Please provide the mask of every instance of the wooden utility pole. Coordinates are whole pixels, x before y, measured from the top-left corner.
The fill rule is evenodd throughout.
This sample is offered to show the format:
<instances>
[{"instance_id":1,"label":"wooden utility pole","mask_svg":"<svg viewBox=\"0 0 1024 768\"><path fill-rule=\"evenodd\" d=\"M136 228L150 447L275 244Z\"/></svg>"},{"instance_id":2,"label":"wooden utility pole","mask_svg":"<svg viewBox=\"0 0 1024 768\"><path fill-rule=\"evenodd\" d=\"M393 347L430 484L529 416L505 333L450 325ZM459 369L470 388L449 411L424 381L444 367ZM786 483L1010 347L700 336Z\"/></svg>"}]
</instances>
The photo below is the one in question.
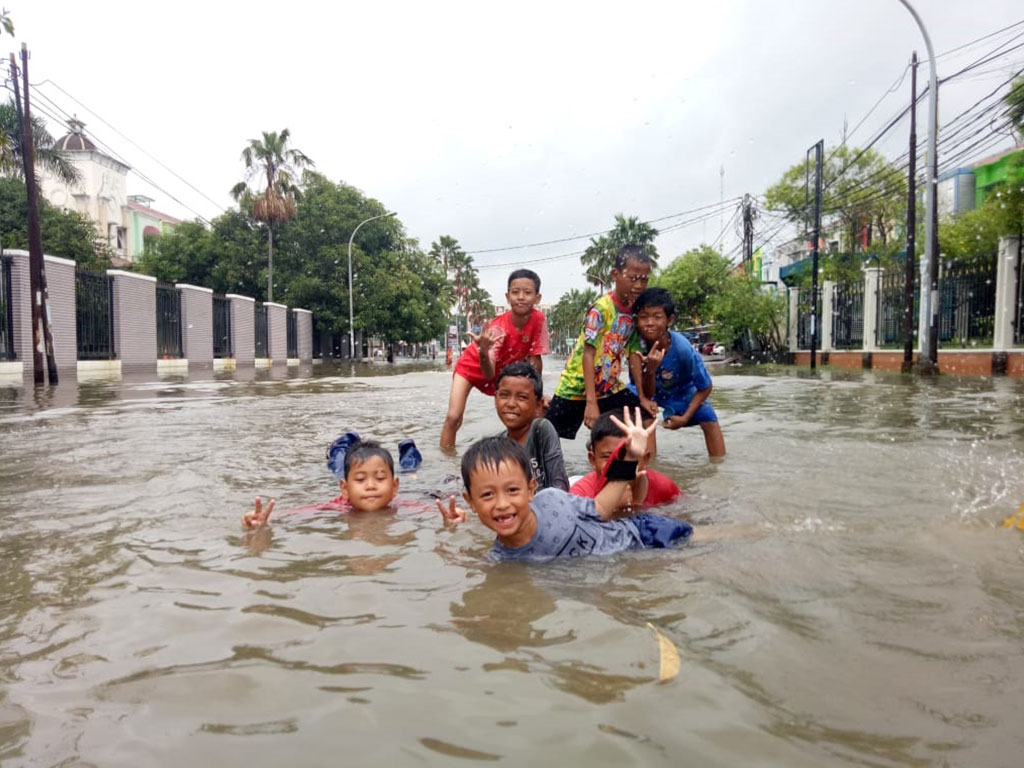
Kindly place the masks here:
<instances>
[{"instance_id":1,"label":"wooden utility pole","mask_svg":"<svg viewBox=\"0 0 1024 768\"><path fill-rule=\"evenodd\" d=\"M45 384L43 356L46 355L46 371L50 384L57 384L59 379L54 356L52 336L49 320L48 297L38 206L38 192L35 176L34 142L32 130L28 74L28 53L26 44L22 44L21 58L22 62L21 72L24 88L23 99L19 91L17 64L13 52L10 58L15 93L16 107L21 125L21 147L27 193L29 261L33 350L33 372L35 384Z\"/></svg>"},{"instance_id":2,"label":"wooden utility pole","mask_svg":"<svg viewBox=\"0 0 1024 768\"><path fill-rule=\"evenodd\" d=\"M914 289L915 262L916 248L916 157L917 153L916 130L917 72L918 60L916 51L912 54L911 69L911 78L912 94L910 114L909 163L908 190L908 205L906 219L907 234L906 239L905 284L904 301L904 358L901 368L904 373L911 372L913 363Z\"/></svg>"}]
</instances>

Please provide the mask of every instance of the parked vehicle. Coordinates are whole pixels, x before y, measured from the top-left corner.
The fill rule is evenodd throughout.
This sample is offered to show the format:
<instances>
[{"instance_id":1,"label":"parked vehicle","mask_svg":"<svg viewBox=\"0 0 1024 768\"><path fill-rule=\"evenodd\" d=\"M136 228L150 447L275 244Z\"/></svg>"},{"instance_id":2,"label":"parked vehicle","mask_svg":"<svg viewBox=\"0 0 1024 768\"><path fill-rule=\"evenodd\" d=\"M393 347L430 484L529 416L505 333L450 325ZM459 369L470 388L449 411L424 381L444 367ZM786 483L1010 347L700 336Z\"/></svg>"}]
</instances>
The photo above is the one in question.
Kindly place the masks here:
<instances>
[{"instance_id":1,"label":"parked vehicle","mask_svg":"<svg viewBox=\"0 0 1024 768\"><path fill-rule=\"evenodd\" d=\"M724 345L719 343L714 345L712 352L713 355L718 356L724 356L726 350L725 349Z\"/></svg>"}]
</instances>

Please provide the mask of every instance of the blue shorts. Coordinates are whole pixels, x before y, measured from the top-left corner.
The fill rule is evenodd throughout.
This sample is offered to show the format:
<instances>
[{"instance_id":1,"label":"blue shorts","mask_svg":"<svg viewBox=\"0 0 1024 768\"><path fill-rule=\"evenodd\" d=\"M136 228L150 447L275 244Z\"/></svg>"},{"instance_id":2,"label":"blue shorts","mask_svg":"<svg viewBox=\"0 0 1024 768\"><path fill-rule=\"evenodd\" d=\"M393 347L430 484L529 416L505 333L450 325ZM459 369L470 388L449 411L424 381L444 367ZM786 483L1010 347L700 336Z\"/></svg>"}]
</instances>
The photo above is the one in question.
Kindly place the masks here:
<instances>
[{"instance_id":1,"label":"blue shorts","mask_svg":"<svg viewBox=\"0 0 1024 768\"><path fill-rule=\"evenodd\" d=\"M638 513L628 519L637 527L644 548L668 548L680 540L684 541L692 535L693 527L686 523L663 515L652 513Z\"/></svg>"},{"instance_id":2,"label":"blue shorts","mask_svg":"<svg viewBox=\"0 0 1024 768\"><path fill-rule=\"evenodd\" d=\"M706 399L689 420L686 426L695 426L704 423L718 421L717 416L713 408ZM690 404L690 398L683 398L685 399L673 400L663 405L663 415L666 419L671 416L684 414Z\"/></svg>"}]
</instances>

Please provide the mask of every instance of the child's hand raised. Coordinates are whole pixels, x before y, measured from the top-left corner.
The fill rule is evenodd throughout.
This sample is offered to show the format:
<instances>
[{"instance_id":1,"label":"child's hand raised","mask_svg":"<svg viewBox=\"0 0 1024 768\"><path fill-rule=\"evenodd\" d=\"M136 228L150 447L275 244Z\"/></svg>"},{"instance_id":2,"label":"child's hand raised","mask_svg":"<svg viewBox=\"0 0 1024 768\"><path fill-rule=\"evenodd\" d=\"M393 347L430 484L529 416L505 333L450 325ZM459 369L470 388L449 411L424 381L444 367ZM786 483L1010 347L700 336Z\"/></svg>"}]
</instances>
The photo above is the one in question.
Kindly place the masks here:
<instances>
[{"instance_id":1,"label":"child's hand raised","mask_svg":"<svg viewBox=\"0 0 1024 768\"><path fill-rule=\"evenodd\" d=\"M640 355L642 363L646 367L652 367L656 370L664 358L666 351L660 340L656 340L652 346L647 355Z\"/></svg>"},{"instance_id":2,"label":"child's hand raised","mask_svg":"<svg viewBox=\"0 0 1024 768\"><path fill-rule=\"evenodd\" d=\"M437 500L436 503L445 523L448 524L465 523L467 519L467 515L466 511L456 506L456 499L453 494L449 498L447 507L441 500Z\"/></svg>"},{"instance_id":3,"label":"child's hand raised","mask_svg":"<svg viewBox=\"0 0 1024 768\"><path fill-rule=\"evenodd\" d=\"M481 352L485 353L496 343L500 340L503 334L499 329L492 327L488 327L479 334L475 334L470 331L466 332L477 345Z\"/></svg>"},{"instance_id":4,"label":"child's hand raised","mask_svg":"<svg viewBox=\"0 0 1024 768\"><path fill-rule=\"evenodd\" d=\"M610 420L621 430L628 441L627 448L627 457L631 460L640 460L646 452L649 438L654 432L658 424L655 420L645 429L642 424L642 412L638 406L635 410L635 417L631 415L628 407L623 407L623 421L612 415Z\"/></svg>"},{"instance_id":5,"label":"child's hand raised","mask_svg":"<svg viewBox=\"0 0 1024 768\"><path fill-rule=\"evenodd\" d=\"M275 503L274 499L269 500L265 509L263 509L261 497L257 496L255 500L254 509L243 516L242 523L243 527L247 529L263 528L266 525L274 507Z\"/></svg>"}]
</instances>

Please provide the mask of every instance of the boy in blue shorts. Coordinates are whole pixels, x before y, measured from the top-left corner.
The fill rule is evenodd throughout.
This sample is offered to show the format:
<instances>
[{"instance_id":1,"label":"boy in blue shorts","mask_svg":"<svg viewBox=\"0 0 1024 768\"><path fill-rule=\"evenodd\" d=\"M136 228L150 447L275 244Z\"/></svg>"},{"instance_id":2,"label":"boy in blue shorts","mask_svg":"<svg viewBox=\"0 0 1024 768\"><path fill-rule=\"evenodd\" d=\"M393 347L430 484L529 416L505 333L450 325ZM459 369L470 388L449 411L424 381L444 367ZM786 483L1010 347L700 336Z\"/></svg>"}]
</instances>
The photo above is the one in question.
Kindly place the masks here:
<instances>
[{"instance_id":1,"label":"boy in blue shorts","mask_svg":"<svg viewBox=\"0 0 1024 768\"><path fill-rule=\"evenodd\" d=\"M641 294L633 307L641 348L646 354L634 352L630 357L630 367L633 384L629 387L639 395L642 407L656 417L659 406L663 408L664 426L669 429L699 425L703 432L709 457L720 457L726 454L724 439L715 411L707 400L712 390L712 382L700 356L682 334L669 329L675 320L675 307L671 294L665 288L649 288Z\"/></svg>"},{"instance_id":2,"label":"boy in blue shorts","mask_svg":"<svg viewBox=\"0 0 1024 768\"><path fill-rule=\"evenodd\" d=\"M606 482L594 499L575 496L554 487L538 491L526 454L516 442L504 436L485 438L472 445L463 458L461 468L465 488L464 497L484 525L497 534L490 557L496 560L549 560L558 557L611 554L632 549L669 546L689 538L694 530L689 524L661 515L643 512L624 519L611 519L626 488L638 475L638 461L647 451L649 438L656 428L656 421L645 428L641 422L641 413L638 407L633 418L625 408L622 420L614 420L625 436L606 468ZM466 522L467 513L456 507L454 495L446 506L439 500L438 506L446 523Z\"/></svg>"}]
</instances>

